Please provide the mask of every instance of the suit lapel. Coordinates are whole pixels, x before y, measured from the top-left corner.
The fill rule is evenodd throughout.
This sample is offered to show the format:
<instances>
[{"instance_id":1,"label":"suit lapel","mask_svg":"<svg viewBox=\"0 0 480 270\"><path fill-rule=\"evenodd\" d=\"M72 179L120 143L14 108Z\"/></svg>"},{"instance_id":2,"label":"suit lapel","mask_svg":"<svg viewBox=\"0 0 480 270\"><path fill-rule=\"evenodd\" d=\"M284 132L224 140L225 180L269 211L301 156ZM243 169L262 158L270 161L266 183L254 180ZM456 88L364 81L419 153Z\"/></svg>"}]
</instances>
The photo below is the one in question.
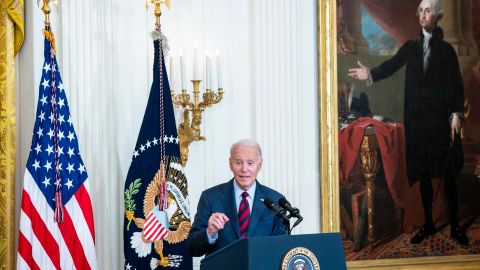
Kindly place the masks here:
<instances>
[{"instance_id":1,"label":"suit lapel","mask_svg":"<svg viewBox=\"0 0 480 270\"><path fill-rule=\"evenodd\" d=\"M234 192L233 185L233 179L232 179L224 186L223 193L220 199L225 207L226 214L230 219L229 223L230 222L233 227L236 234L239 239L240 237L240 231L238 221L236 205Z\"/></svg>"},{"instance_id":2,"label":"suit lapel","mask_svg":"<svg viewBox=\"0 0 480 270\"><path fill-rule=\"evenodd\" d=\"M256 189L254 197L254 199L250 221L248 227L247 235L250 236L251 234L254 230L265 208L265 207L262 201L260 200L264 198L264 197L262 185L257 181L256 185Z\"/></svg>"}]
</instances>

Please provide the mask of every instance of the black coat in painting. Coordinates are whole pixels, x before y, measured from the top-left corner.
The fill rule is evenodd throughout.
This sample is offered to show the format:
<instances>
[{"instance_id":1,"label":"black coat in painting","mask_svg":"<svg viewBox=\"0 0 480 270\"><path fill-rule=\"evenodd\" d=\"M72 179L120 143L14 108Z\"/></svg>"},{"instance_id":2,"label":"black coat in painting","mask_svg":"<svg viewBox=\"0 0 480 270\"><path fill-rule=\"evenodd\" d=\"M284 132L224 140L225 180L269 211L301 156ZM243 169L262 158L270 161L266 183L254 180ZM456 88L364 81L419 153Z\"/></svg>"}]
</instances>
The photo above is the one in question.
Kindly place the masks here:
<instances>
[{"instance_id":1,"label":"black coat in painting","mask_svg":"<svg viewBox=\"0 0 480 270\"><path fill-rule=\"evenodd\" d=\"M416 39L407 41L392 58L371 70L372 81L377 81L389 77L406 64L404 110L404 120L406 140L406 148L407 168L410 185L422 178L429 178L438 177L443 178L447 176L456 177L463 165L463 154L460 138L452 147L450 137L450 118L453 112L463 113L464 98L462 78L456 53L451 45L443 40L443 31L438 26L433 32L430 42L431 53L426 71L423 70L423 33Z\"/></svg>"}]
</instances>

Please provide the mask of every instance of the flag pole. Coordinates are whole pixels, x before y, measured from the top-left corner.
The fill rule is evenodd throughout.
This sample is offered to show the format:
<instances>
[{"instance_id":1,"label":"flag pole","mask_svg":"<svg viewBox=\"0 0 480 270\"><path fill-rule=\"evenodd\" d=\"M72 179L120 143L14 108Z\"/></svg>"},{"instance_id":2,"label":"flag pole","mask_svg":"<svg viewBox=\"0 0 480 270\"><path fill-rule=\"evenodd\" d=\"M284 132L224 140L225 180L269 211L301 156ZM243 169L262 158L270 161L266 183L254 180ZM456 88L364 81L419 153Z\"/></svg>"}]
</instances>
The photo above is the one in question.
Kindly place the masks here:
<instances>
[{"instance_id":1,"label":"flag pole","mask_svg":"<svg viewBox=\"0 0 480 270\"><path fill-rule=\"evenodd\" d=\"M45 25L49 25L50 23L49 19L49 15L51 11L50 7L49 6L50 0L43 0L42 10L44 14L45 18L44 23L45 21ZM37 1L38 4L40 0Z\"/></svg>"},{"instance_id":2,"label":"flag pole","mask_svg":"<svg viewBox=\"0 0 480 270\"><path fill-rule=\"evenodd\" d=\"M50 21L49 14L50 16L51 10L49 5L50 1L51 0L43 0L43 4L41 10L43 11L45 18L44 16L44 21L45 27L43 31L44 34L46 38L47 39L51 42L53 50L56 54L56 47L55 38L53 32L51 32ZM37 4L39 4L40 0L37 0Z\"/></svg>"},{"instance_id":3,"label":"flag pole","mask_svg":"<svg viewBox=\"0 0 480 270\"><path fill-rule=\"evenodd\" d=\"M156 28L156 30L159 30L160 28L160 18L162 14L161 8L161 4L164 3L169 10L170 6L170 0L150 0L146 0L146 4L147 10L149 7L149 1L154 5L154 14L156 18L155 24Z\"/></svg>"}]
</instances>

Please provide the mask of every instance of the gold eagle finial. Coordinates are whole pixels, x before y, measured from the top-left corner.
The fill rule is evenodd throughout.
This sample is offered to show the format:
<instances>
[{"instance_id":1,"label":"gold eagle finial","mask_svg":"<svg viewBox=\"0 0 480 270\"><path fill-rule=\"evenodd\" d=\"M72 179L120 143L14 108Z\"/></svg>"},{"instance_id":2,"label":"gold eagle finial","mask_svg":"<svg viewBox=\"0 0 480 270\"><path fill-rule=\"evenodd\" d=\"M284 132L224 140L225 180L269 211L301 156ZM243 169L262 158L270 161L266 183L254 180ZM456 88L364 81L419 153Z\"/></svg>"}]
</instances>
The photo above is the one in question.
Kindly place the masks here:
<instances>
[{"instance_id":1,"label":"gold eagle finial","mask_svg":"<svg viewBox=\"0 0 480 270\"><path fill-rule=\"evenodd\" d=\"M149 9L150 5L150 3L154 5L154 13L156 17L156 23L157 29L160 25L160 16L162 15L161 8L161 4L165 4L168 9L170 9L170 0L146 0L146 8Z\"/></svg>"}]
</instances>

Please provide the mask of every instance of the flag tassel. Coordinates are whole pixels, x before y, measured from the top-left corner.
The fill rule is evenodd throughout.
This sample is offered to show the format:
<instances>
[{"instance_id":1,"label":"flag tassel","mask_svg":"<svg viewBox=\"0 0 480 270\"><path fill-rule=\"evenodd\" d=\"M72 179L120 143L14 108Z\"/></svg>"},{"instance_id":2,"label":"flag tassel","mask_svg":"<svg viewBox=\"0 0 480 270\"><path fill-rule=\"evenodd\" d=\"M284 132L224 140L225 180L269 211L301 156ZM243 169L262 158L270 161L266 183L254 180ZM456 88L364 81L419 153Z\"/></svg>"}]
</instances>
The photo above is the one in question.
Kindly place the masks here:
<instances>
[{"instance_id":1,"label":"flag tassel","mask_svg":"<svg viewBox=\"0 0 480 270\"><path fill-rule=\"evenodd\" d=\"M49 30L49 27L45 27L47 28L43 30L43 34L44 33L46 39L50 41L53 49L56 54L56 42L54 34Z\"/></svg>"},{"instance_id":2,"label":"flag tassel","mask_svg":"<svg viewBox=\"0 0 480 270\"><path fill-rule=\"evenodd\" d=\"M64 216L63 209L62 198L60 190L57 190L55 194L55 206L56 204L55 211L55 215L54 217L56 222L59 223L63 223L64 221Z\"/></svg>"}]
</instances>

